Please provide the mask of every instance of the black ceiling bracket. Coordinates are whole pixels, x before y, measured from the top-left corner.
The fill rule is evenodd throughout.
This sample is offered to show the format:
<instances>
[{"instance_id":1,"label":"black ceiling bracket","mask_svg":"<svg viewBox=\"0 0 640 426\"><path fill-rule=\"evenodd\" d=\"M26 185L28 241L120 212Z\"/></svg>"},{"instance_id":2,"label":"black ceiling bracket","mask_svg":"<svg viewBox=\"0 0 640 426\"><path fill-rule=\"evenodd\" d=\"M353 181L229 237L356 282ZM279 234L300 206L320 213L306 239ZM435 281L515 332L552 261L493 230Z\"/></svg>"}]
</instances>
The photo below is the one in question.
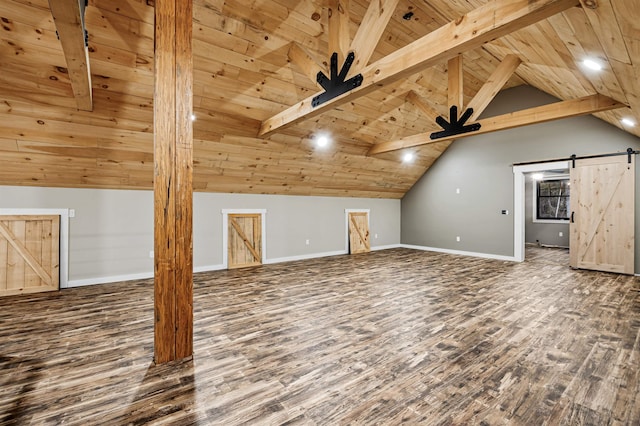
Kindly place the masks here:
<instances>
[{"instance_id":1,"label":"black ceiling bracket","mask_svg":"<svg viewBox=\"0 0 640 426\"><path fill-rule=\"evenodd\" d=\"M469 119L473 113L473 108L467 108L460 118L458 120L458 109L455 105L450 107L450 120L449 122L441 116L436 117L436 123L444 129L443 131L435 132L430 135L430 139L433 140L445 137L459 135L479 130L481 127L481 123L475 123L467 125L465 124Z\"/></svg>"},{"instance_id":2,"label":"black ceiling bracket","mask_svg":"<svg viewBox=\"0 0 640 426\"><path fill-rule=\"evenodd\" d=\"M312 98L312 106L315 107L345 93L346 93L360 86L363 81L363 75L359 74L345 81L345 79L353 63L355 56L353 52L349 52L341 69L338 75L338 56L336 51L331 55L330 74L330 79L321 71L317 73L317 81L325 90L325 92Z\"/></svg>"}]
</instances>

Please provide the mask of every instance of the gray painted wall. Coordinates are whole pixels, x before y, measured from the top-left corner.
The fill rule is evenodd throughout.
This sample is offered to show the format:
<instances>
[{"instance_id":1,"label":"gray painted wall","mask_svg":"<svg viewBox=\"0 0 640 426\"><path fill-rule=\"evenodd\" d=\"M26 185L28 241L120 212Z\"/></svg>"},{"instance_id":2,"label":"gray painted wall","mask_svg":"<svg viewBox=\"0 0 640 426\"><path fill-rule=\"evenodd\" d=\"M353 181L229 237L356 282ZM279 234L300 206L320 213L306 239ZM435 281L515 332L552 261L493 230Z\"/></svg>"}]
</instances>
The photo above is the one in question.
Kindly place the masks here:
<instances>
[{"instance_id":1,"label":"gray painted wall","mask_svg":"<svg viewBox=\"0 0 640 426\"><path fill-rule=\"evenodd\" d=\"M546 223L534 222L534 204L533 200L535 189L535 181L530 176L526 176L525 191L525 243L538 243L545 245L565 247L569 247L569 223ZM560 232L564 236L559 236Z\"/></svg>"},{"instance_id":2,"label":"gray painted wall","mask_svg":"<svg viewBox=\"0 0 640 426\"><path fill-rule=\"evenodd\" d=\"M572 154L585 155L623 151L630 147L640 150L640 139L591 116L584 116L456 140L448 149L402 199L401 242L406 244L503 256L513 256L514 233L513 212L514 205L512 164L516 163L564 158ZM488 117L549 103L557 99L530 87L522 86L502 91L489 106L483 116ZM640 214L640 185L636 185L636 215ZM636 244L636 265L640 259L640 244ZM501 209L509 209L510 215L501 215ZM636 219L636 235L640 235L638 228L640 221ZM461 236L461 241L456 243L456 236Z\"/></svg>"},{"instance_id":3,"label":"gray painted wall","mask_svg":"<svg viewBox=\"0 0 640 426\"><path fill-rule=\"evenodd\" d=\"M400 200L324 197L194 193L194 268L219 267L223 261L222 233L223 209L266 209L266 260L334 253L345 250L345 209L370 209L371 248L400 244ZM20 187L0 187L0 208L63 208L75 209L76 217L70 218L69 281L98 279L107 282L109 278L152 273L154 264L148 253L153 249L153 192L146 191Z\"/></svg>"}]
</instances>

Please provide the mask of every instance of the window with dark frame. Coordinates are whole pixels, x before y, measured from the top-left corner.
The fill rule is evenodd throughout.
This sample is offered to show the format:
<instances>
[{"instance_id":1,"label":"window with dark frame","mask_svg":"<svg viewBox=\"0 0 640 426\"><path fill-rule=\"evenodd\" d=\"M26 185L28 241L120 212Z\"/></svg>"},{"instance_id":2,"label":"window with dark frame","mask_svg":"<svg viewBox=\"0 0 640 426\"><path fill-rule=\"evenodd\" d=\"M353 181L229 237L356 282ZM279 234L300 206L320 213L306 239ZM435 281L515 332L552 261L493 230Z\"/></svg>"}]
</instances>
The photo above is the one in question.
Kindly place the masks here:
<instances>
[{"instance_id":1,"label":"window with dark frame","mask_svg":"<svg viewBox=\"0 0 640 426\"><path fill-rule=\"evenodd\" d=\"M536 182L537 196L537 204L536 219L541 220L569 220L570 214L570 182L568 178L556 179L541 180Z\"/></svg>"}]
</instances>

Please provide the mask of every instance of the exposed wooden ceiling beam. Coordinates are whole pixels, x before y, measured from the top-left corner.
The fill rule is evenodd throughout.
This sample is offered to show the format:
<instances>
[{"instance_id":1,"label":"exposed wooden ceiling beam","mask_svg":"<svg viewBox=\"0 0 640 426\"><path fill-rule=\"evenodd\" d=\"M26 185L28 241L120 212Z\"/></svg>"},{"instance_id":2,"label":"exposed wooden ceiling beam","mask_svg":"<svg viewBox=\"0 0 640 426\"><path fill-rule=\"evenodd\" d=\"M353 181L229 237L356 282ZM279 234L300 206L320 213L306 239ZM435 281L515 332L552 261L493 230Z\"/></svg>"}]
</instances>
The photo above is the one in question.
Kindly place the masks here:
<instances>
[{"instance_id":1,"label":"exposed wooden ceiling beam","mask_svg":"<svg viewBox=\"0 0 640 426\"><path fill-rule=\"evenodd\" d=\"M448 78L448 107L456 106L461 114L464 110L463 69L463 58L461 54L449 59L447 68Z\"/></svg>"},{"instance_id":2,"label":"exposed wooden ceiling beam","mask_svg":"<svg viewBox=\"0 0 640 426\"><path fill-rule=\"evenodd\" d=\"M472 121L476 120L494 98L504 85L515 72L517 68L522 61L515 55L507 55L485 83L472 99L469 103L468 107L474 109L470 119ZM433 124L433 128L427 132L403 138L402 140L408 147L422 145L425 140L425 135L430 135L431 133L440 129L435 122L436 117L440 114L429 105L420 99L417 93L410 91L407 96L407 100L419 109ZM368 155L372 155L379 152L375 151L383 147L379 144L370 149Z\"/></svg>"},{"instance_id":3,"label":"exposed wooden ceiling beam","mask_svg":"<svg viewBox=\"0 0 640 426\"><path fill-rule=\"evenodd\" d=\"M360 72L368 64L375 49L392 15L395 10L399 0L372 0L357 31L350 48L355 54L355 59L350 74L354 75Z\"/></svg>"},{"instance_id":4,"label":"exposed wooden ceiling beam","mask_svg":"<svg viewBox=\"0 0 640 426\"><path fill-rule=\"evenodd\" d=\"M88 49L85 43L85 29L83 24L82 9L78 0L49 0L50 7L64 54L73 92L79 110L93 111L91 78Z\"/></svg>"},{"instance_id":5,"label":"exposed wooden ceiling beam","mask_svg":"<svg viewBox=\"0 0 640 426\"><path fill-rule=\"evenodd\" d=\"M561 119L590 114L625 107L627 106L615 100L600 94L597 94L576 99L558 102L485 119L477 121L481 124L480 130L463 135L454 135L433 140L429 139L431 132L414 135L394 141L377 144L369 151L369 155L384 153L406 148L448 141L465 137L478 135Z\"/></svg>"},{"instance_id":6,"label":"exposed wooden ceiling beam","mask_svg":"<svg viewBox=\"0 0 640 426\"><path fill-rule=\"evenodd\" d=\"M478 118L497 94L504 86L514 73L522 61L517 55L507 55L496 69L491 75L487 81L476 94L469 103L468 107L473 109L474 111L469 120L474 120Z\"/></svg>"},{"instance_id":7,"label":"exposed wooden ceiling beam","mask_svg":"<svg viewBox=\"0 0 640 426\"><path fill-rule=\"evenodd\" d=\"M515 72L517 68L522 61L515 55L507 55L488 79L487 81L476 94L469 103L468 107L473 109L473 113L470 118L472 121L477 119L506 83ZM435 120L440 114L428 104L422 100L416 92L410 91L407 95L406 99L419 109L425 117L434 123L434 131L438 129Z\"/></svg>"},{"instance_id":8,"label":"exposed wooden ceiling beam","mask_svg":"<svg viewBox=\"0 0 640 426\"><path fill-rule=\"evenodd\" d=\"M329 47L328 58L336 51L338 54L338 63L343 64L349 50L350 41L349 24L349 0L329 0L329 6L328 10L329 14L328 26L329 30L329 39L328 43Z\"/></svg>"},{"instance_id":9,"label":"exposed wooden ceiling beam","mask_svg":"<svg viewBox=\"0 0 640 426\"><path fill-rule=\"evenodd\" d=\"M451 22L377 61L365 67L361 72L364 78L362 85L314 108L312 102L314 95L264 121L259 132L259 136L266 136L284 127L312 117L369 93L391 83L453 57L462 52L474 49L490 41L542 20L578 4L576 0L494 0L472 11L455 21Z\"/></svg>"},{"instance_id":10,"label":"exposed wooden ceiling beam","mask_svg":"<svg viewBox=\"0 0 640 426\"><path fill-rule=\"evenodd\" d=\"M303 47L296 42L292 42L289 49L288 54L289 60L297 66L304 74L308 76L310 80L317 84L317 75L320 70L327 75L327 70L325 66L316 60L314 56Z\"/></svg>"}]
</instances>

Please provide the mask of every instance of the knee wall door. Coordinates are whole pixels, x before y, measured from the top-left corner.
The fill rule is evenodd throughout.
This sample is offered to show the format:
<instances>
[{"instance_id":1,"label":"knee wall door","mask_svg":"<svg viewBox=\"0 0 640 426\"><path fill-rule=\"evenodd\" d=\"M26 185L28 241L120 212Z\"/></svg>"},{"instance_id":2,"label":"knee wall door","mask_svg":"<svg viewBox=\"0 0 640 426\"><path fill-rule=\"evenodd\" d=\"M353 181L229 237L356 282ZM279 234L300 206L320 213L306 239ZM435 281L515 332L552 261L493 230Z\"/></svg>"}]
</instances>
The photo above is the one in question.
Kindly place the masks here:
<instances>
[{"instance_id":1,"label":"knee wall door","mask_svg":"<svg viewBox=\"0 0 640 426\"><path fill-rule=\"evenodd\" d=\"M59 260L60 252L59 237L60 217L56 215L48 216L0 216L0 296L59 290Z\"/></svg>"}]
</instances>

